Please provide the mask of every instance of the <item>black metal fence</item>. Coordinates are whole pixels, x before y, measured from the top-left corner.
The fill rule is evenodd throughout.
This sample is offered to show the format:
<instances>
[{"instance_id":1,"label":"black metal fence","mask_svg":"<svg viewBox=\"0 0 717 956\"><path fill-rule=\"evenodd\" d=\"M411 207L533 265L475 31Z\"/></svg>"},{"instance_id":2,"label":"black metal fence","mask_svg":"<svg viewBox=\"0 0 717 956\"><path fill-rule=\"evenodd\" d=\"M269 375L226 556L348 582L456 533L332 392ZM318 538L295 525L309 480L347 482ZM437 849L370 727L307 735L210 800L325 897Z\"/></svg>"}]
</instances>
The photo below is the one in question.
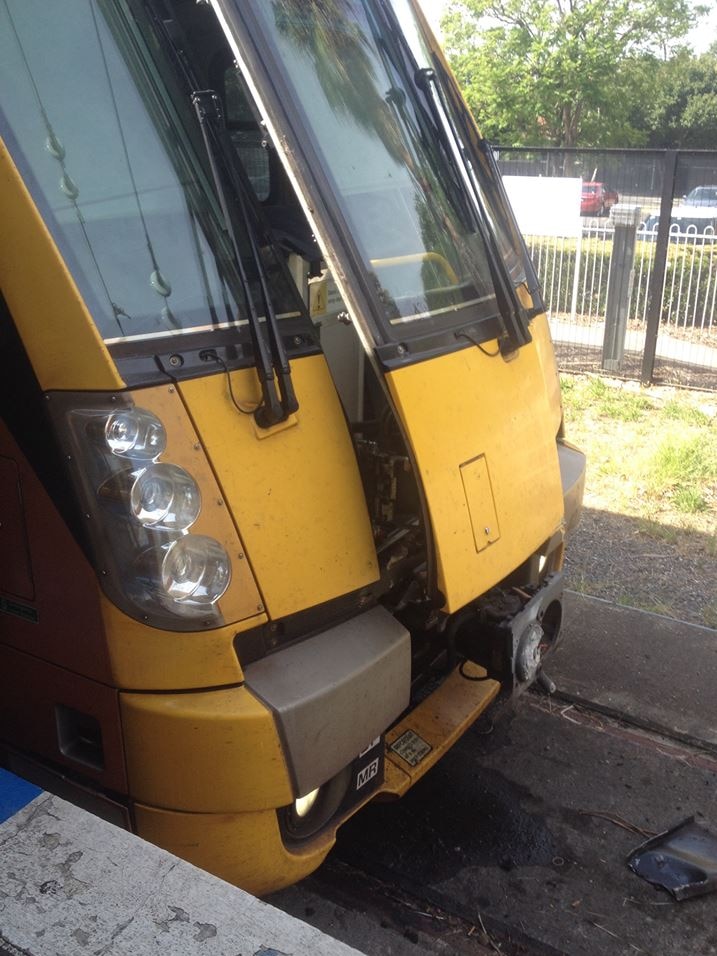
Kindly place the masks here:
<instances>
[{"instance_id":1,"label":"black metal fence","mask_svg":"<svg viewBox=\"0 0 717 956\"><path fill-rule=\"evenodd\" d=\"M565 370L594 370L655 383L717 389L717 151L689 151L497 148L499 166L504 176L582 180L581 223L577 234L561 236L548 229L525 236L544 288L559 363Z\"/></svg>"}]
</instances>

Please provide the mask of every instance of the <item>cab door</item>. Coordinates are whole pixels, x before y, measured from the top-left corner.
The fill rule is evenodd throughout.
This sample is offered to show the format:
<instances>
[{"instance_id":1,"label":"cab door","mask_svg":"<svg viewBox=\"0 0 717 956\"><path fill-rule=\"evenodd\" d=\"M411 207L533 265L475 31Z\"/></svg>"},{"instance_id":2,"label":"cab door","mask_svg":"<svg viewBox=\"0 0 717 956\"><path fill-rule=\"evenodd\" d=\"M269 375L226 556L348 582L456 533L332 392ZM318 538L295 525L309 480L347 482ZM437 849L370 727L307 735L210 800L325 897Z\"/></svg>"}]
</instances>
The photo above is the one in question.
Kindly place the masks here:
<instances>
[{"instance_id":1,"label":"cab door","mask_svg":"<svg viewBox=\"0 0 717 956\"><path fill-rule=\"evenodd\" d=\"M436 556L434 581L448 611L456 610L497 583L539 549L561 524L563 508L556 442L557 423L553 389L546 386L543 361L549 349L544 318L529 319L515 286L530 287L511 242L511 229L486 152L452 127L463 107L423 21L408 0L362 0L328 5L318 0L285 0L280 4L215 0L215 6L238 64L254 96L368 356L382 382L409 445L422 489Z\"/></svg>"}]
</instances>

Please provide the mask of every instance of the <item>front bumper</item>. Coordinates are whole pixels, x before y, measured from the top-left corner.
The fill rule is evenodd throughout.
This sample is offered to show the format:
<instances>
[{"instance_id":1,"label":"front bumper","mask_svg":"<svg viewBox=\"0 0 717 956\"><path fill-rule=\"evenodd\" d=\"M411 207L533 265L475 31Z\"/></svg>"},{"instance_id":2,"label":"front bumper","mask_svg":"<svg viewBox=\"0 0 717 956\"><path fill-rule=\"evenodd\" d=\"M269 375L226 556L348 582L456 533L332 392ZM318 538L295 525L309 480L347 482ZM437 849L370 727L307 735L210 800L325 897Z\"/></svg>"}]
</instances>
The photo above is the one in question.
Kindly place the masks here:
<instances>
[{"instance_id":1,"label":"front bumper","mask_svg":"<svg viewBox=\"0 0 717 956\"><path fill-rule=\"evenodd\" d=\"M272 809L235 813L184 812L136 802L133 808L136 833L210 872L257 895L265 895L300 880L318 867L333 846L339 826L378 794L400 797L437 762L498 695L501 685L495 680L469 681L456 669L434 693L404 717L386 736L385 780L376 788L368 792L312 839L289 849L283 841L276 811ZM485 676L485 671L477 665L468 662L463 669L468 676Z\"/></svg>"},{"instance_id":2,"label":"front bumper","mask_svg":"<svg viewBox=\"0 0 717 956\"><path fill-rule=\"evenodd\" d=\"M565 534L568 534L576 528L579 522L584 492L586 460L584 453L574 446L560 438L557 445L564 504L564 512Z\"/></svg>"}]
</instances>

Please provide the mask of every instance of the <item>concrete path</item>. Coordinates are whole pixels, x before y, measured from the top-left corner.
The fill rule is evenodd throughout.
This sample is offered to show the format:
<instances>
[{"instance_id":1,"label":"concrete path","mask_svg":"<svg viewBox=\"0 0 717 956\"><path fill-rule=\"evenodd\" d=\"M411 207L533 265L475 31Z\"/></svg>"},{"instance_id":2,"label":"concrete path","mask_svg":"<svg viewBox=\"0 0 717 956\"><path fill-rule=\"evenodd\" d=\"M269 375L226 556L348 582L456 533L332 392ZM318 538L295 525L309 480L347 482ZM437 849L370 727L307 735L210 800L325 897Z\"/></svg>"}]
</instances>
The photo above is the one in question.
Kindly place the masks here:
<instances>
[{"instance_id":1,"label":"concrete path","mask_svg":"<svg viewBox=\"0 0 717 956\"><path fill-rule=\"evenodd\" d=\"M656 345L656 358L680 363L702 369L717 369L717 348L705 344L671 336L668 330L661 326ZM605 321L600 321L590 325L581 325L576 322L565 322L550 318L551 333L554 343L576 345L602 349L605 335ZM627 330L625 337L625 351L640 354L644 351L646 335L645 330Z\"/></svg>"},{"instance_id":2,"label":"concrete path","mask_svg":"<svg viewBox=\"0 0 717 956\"><path fill-rule=\"evenodd\" d=\"M589 704L606 713L717 753L717 631L570 592L566 595L563 637L546 669L558 688L558 694L566 699Z\"/></svg>"},{"instance_id":3,"label":"concrete path","mask_svg":"<svg viewBox=\"0 0 717 956\"><path fill-rule=\"evenodd\" d=\"M360 956L359 951L324 935L320 931L148 843L0 770L0 820L7 818L0 825L0 956L99 956L145 956L149 954L227 956Z\"/></svg>"}]
</instances>

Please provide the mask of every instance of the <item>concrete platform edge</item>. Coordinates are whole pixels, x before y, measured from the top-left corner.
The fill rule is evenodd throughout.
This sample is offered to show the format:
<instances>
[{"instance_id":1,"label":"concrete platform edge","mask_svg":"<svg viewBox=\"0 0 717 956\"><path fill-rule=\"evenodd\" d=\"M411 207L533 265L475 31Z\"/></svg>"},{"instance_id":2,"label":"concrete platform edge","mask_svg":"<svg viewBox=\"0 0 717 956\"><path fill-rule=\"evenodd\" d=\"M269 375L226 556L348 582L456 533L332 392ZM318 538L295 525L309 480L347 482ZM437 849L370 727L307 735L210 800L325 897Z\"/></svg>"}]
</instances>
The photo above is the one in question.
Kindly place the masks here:
<instances>
[{"instance_id":1,"label":"concrete platform edge","mask_svg":"<svg viewBox=\"0 0 717 956\"><path fill-rule=\"evenodd\" d=\"M100 953L104 956L136 956L150 952L177 955L202 953L208 956L302 956L361 956L359 951L170 854L44 791L0 824L0 952L30 956L76 956L80 952Z\"/></svg>"}]
</instances>

